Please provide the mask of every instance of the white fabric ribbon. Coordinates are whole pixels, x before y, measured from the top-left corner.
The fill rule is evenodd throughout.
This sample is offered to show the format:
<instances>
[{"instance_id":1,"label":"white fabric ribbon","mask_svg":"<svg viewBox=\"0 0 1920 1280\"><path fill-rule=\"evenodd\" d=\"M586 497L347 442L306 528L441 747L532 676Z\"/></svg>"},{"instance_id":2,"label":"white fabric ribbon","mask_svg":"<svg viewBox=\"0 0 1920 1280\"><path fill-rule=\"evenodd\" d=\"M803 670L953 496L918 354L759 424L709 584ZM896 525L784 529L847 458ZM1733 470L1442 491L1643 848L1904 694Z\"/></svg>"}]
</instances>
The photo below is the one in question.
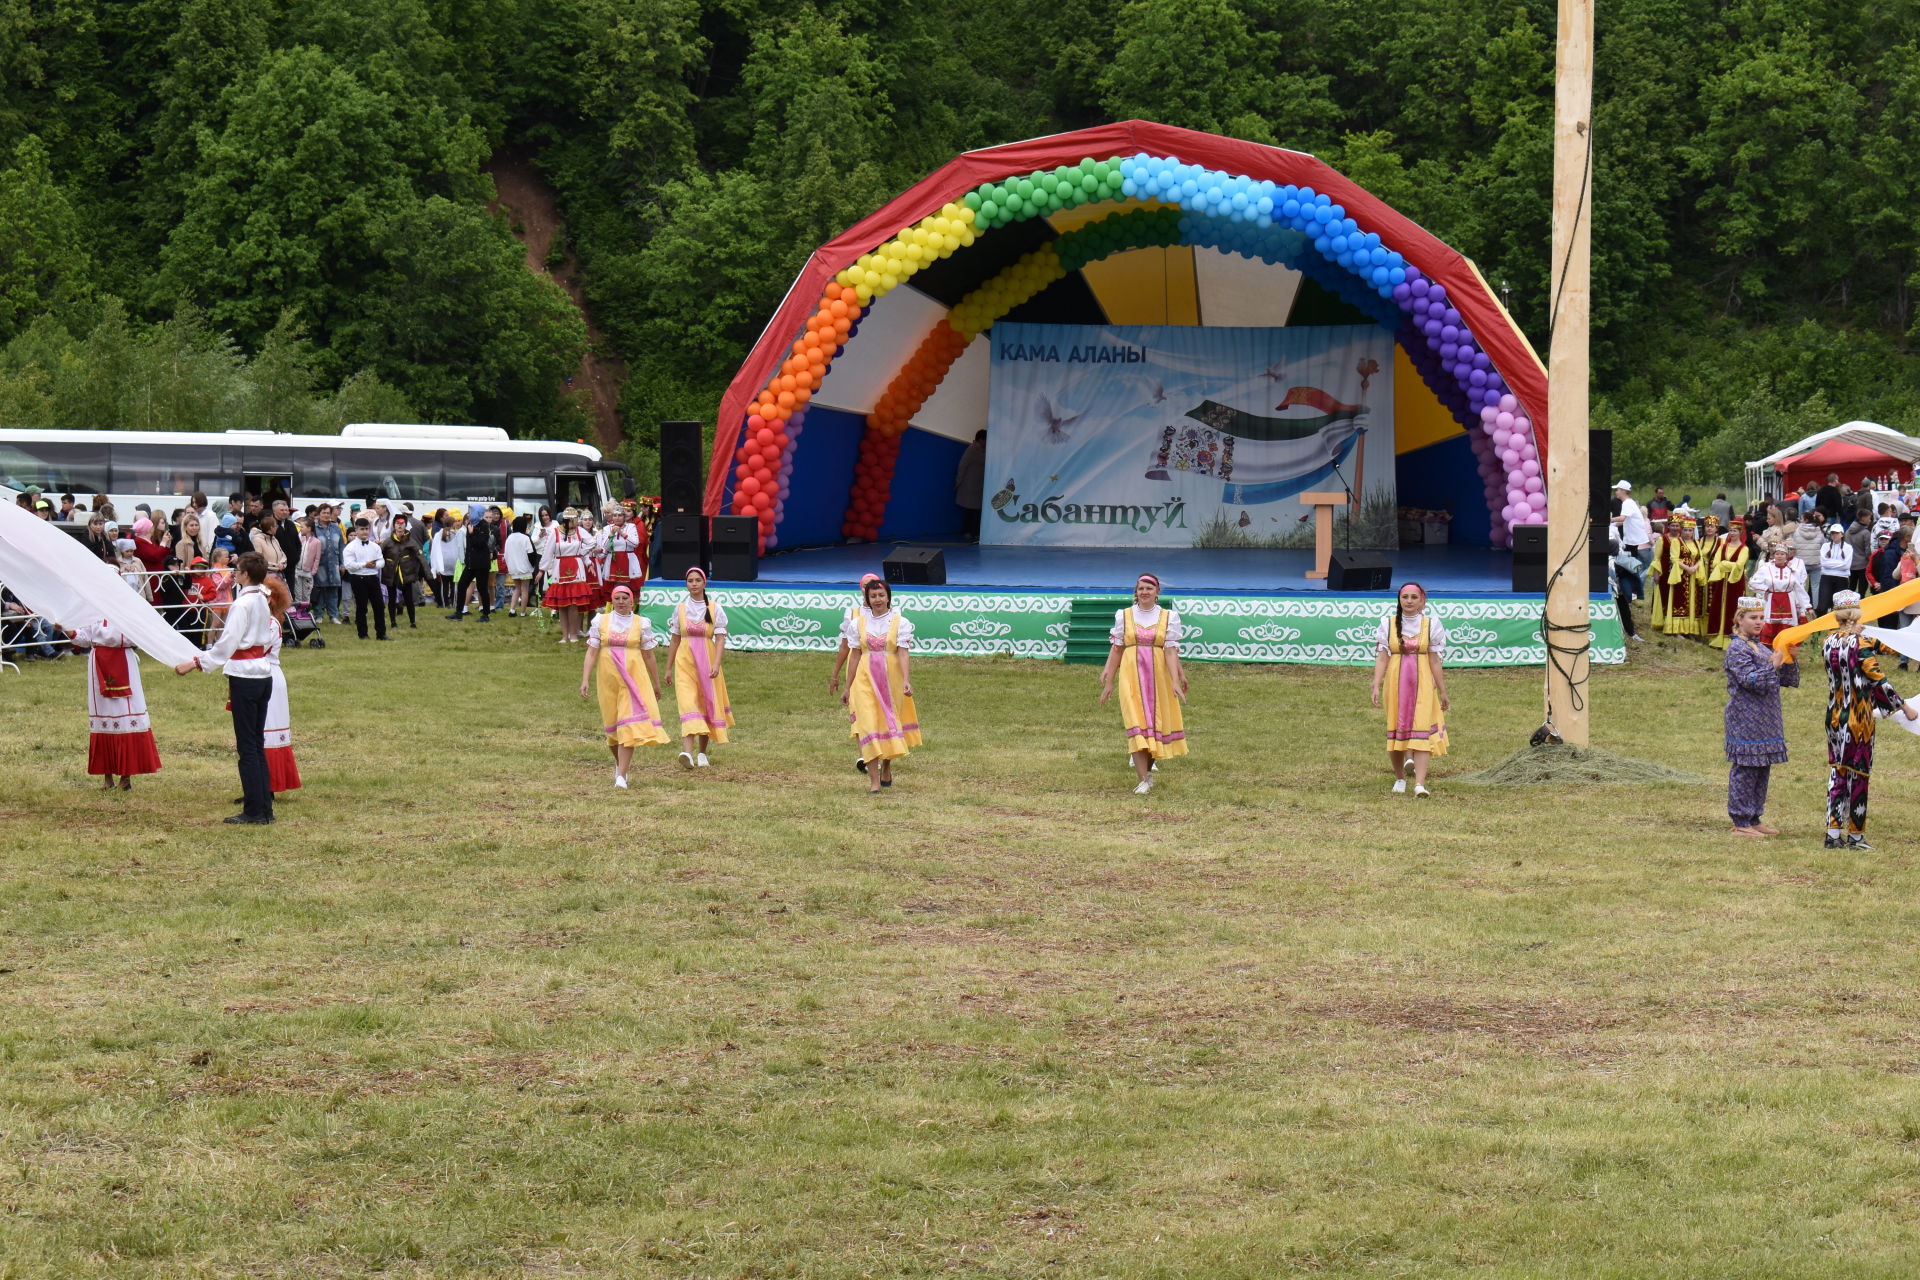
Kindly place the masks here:
<instances>
[{"instance_id":1,"label":"white fabric ribbon","mask_svg":"<svg viewBox=\"0 0 1920 1280\"><path fill-rule=\"evenodd\" d=\"M79 540L9 502L0 505L0 581L34 612L69 630L105 619L115 624L139 649L169 666L195 658L199 650L173 629L153 606L134 592L110 566L95 558Z\"/></svg>"}]
</instances>

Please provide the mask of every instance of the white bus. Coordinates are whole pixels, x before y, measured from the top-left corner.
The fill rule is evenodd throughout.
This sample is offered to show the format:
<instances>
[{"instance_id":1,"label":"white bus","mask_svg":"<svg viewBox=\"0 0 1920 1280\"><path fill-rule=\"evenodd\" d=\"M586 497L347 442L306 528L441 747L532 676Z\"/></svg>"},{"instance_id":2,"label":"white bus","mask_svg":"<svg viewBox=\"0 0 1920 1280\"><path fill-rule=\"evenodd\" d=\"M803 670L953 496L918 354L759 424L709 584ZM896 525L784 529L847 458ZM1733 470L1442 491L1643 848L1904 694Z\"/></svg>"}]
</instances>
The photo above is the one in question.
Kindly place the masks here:
<instances>
[{"instance_id":1,"label":"white bus","mask_svg":"<svg viewBox=\"0 0 1920 1280\"><path fill-rule=\"evenodd\" d=\"M420 517L441 506L464 509L469 503L496 504L529 514L542 505L599 509L610 499L634 497L633 475L622 463L603 461L597 448L574 442L511 439L504 430L491 427L356 423L335 436L246 431L209 432L0 430L0 493L7 501L34 484L50 499L71 492L82 505L105 493L123 520L143 503L162 518L200 491L216 513L225 511L230 494L286 493L296 509L322 501L365 507L377 499L409 503ZM609 472L624 478L621 494L610 491Z\"/></svg>"}]
</instances>

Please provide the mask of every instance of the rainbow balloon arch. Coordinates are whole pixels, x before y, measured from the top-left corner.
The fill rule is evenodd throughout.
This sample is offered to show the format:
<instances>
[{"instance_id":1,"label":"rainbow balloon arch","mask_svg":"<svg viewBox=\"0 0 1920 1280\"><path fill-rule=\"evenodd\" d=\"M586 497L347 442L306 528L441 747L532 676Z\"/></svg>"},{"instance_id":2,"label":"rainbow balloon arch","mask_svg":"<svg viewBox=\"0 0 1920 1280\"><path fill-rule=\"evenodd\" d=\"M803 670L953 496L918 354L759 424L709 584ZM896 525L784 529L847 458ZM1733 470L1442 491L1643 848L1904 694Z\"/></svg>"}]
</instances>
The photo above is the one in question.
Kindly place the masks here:
<instances>
[{"instance_id":1,"label":"rainbow balloon arch","mask_svg":"<svg viewBox=\"0 0 1920 1280\"><path fill-rule=\"evenodd\" d=\"M850 541L878 538L904 433L966 349L998 320L1082 267L1130 250L1154 246L1205 247L1296 270L1391 332L1418 375L1469 438L1494 546L1511 545L1511 525L1545 520L1546 377L1543 366L1471 261L1311 155L1138 120L963 154L813 254L722 400L704 504L710 515L728 511L757 520L763 552L777 548L810 401L874 302L999 228L1073 208L1111 203L1116 208L1019 257L958 300L903 360L865 418L840 531Z\"/></svg>"}]
</instances>

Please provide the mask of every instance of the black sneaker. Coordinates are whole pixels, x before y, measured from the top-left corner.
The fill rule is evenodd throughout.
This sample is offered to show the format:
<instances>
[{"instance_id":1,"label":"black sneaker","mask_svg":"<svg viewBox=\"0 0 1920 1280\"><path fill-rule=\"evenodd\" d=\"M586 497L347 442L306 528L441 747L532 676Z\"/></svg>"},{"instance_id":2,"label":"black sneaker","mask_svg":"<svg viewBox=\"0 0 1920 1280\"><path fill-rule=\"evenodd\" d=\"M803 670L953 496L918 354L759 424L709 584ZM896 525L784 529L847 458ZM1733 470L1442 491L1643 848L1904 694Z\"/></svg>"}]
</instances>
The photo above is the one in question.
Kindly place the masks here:
<instances>
[{"instance_id":1,"label":"black sneaker","mask_svg":"<svg viewBox=\"0 0 1920 1280\"><path fill-rule=\"evenodd\" d=\"M457 621L464 620L464 613L454 613L446 615L446 620Z\"/></svg>"},{"instance_id":2,"label":"black sneaker","mask_svg":"<svg viewBox=\"0 0 1920 1280\"><path fill-rule=\"evenodd\" d=\"M1847 848L1846 838L1833 834L1829 834L1825 837L1824 848L1830 850Z\"/></svg>"},{"instance_id":3,"label":"black sneaker","mask_svg":"<svg viewBox=\"0 0 1920 1280\"><path fill-rule=\"evenodd\" d=\"M260 817L243 813L232 815L223 820L226 824L249 825L269 825L275 821L272 816Z\"/></svg>"},{"instance_id":4,"label":"black sneaker","mask_svg":"<svg viewBox=\"0 0 1920 1280\"><path fill-rule=\"evenodd\" d=\"M1873 851L1873 847L1866 840L1863 835L1852 835L1847 838L1846 846L1850 851L1869 852Z\"/></svg>"}]
</instances>

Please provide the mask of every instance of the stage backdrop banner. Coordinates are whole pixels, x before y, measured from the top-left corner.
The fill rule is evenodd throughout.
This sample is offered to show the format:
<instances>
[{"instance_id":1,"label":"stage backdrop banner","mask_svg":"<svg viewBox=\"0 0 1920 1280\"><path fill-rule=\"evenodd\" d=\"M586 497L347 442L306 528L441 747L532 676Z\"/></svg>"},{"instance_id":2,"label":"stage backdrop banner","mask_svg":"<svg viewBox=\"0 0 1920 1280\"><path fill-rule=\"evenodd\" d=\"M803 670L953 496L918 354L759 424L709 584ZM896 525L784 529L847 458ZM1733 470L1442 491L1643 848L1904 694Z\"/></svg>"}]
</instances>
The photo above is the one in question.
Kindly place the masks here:
<instances>
[{"instance_id":1,"label":"stage backdrop banner","mask_svg":"<svg viewBox=\"0 0 1920 1280\"><path fill-rule=\"evenodd\" d=\"M1380 549L1397 547L1391 335L1376 326L1217 328L1189 326L1082 326L1001 322L991 330L986 503L982 542L1030 546L1311 547L1312 531L1300 493L1350 489L1366 498L1336 535L1342 545Z\"/></svg>"}]
</instances>

